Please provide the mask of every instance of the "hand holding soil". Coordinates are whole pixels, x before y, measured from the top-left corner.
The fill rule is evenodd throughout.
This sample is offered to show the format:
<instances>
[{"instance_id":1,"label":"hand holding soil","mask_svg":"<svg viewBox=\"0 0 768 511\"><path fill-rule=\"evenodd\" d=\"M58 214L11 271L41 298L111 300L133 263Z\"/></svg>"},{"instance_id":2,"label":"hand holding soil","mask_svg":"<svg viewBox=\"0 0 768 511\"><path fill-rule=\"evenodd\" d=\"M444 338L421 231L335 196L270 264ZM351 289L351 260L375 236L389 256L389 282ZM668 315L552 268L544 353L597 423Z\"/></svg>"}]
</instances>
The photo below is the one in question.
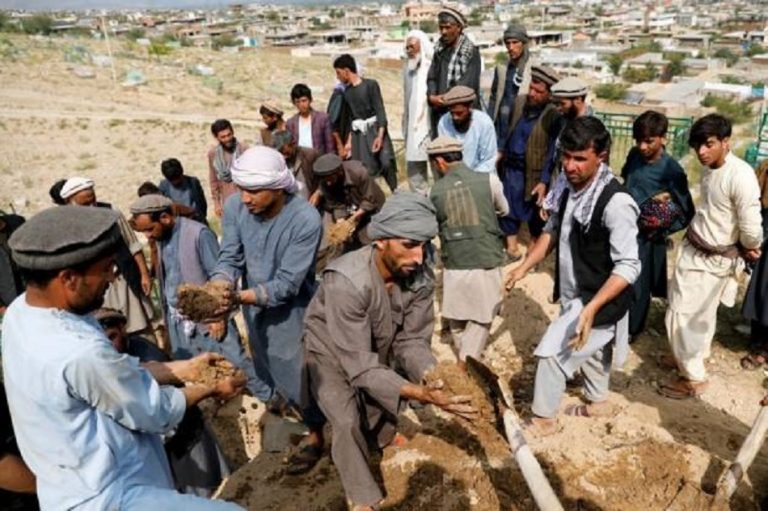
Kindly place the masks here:
<instances>
[{"instance_id":1,"label":"hand holding soil","mask_svg":"<svg viewBox=\"0 0 768 511\"><path fill-rule=\"evenodd\" d=\"M339 246L344 244L352 235L355 229L356 225L354 222L349 219L340 219L331 226L328 230L328 243L333 246Z\"/></svg>"},{"instance_id":2,"label":"hand holding soil","mask_svg":"<svg viewBox=\"0 0 768 511\"><path fill-rule=\"evenodd\" d=\"M187 284L180 285L177 292L178 299L177 306L181 313L194 322L209 322L219 320L225 314L238 304L232 284L228 282L215 280L209 282L202 286Z\"/></svg>"}]
</instances>

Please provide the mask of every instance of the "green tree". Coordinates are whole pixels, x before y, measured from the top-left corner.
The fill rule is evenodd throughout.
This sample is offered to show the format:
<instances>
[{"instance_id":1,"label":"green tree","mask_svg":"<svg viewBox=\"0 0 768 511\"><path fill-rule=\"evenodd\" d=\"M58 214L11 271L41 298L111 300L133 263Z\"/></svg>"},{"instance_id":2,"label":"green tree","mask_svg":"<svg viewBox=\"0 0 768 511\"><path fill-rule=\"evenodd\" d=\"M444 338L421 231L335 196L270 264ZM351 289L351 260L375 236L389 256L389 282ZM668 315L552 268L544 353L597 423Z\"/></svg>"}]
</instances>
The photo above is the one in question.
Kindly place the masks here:
<instances>
[{"instance_id":1,"label":"green tree","mask_svg":"<svg viewBox=\"0 0 768 511\"><path fill-rule=\"evenodd\" d=\"M752 109L749 103L716 96L709 94L701 101L701 105L705 107L713 107L720 114L730 119L735 124L745 123L752 119L753 115Z\"/></svg>"},{"instance_id":2,"label":"green tree","mask_svg":"<svg viewBox=\"0 0 768 511\"><path fill-rule=\"evenodd\" d=\"M242 41L231 34L226 33L215 37L211 40L211 45L214 50L218 50L224 47L228 47L239 46L242 44Z\"/></svg>"},{"instance_id":3,"label":"green tree","mask_svg":"<svg viewBox=\"0 0 768 511\"><path fill-rule=\"evenodd\" d=\"M48 35L52 32L53 24L53 19L49 16L45 14L36 14L22 21L22 30L28 34L37 34Z\"/></svg>"},{"instance_id":4,"label":"green tree","mask_svg":"<svg viewBox=\"0 0 768 511\"><path fill-rule=\"evenodd\" d=\"M411 26L411 22L408 20L403 20L400 25L401 28L408 30L410 30Z\"/></svg>"},{"instance_id":5,"label":"green tree","mask_svg":"<svg viewBox=\"0 0 768 511\"><path fill-rule=\"evenodd\" d=\"M125 36L128 40L135 41L138 39L145 38L146 34L145 29L134 27L136 28L132 28L125 33Z\"/></svg>"},{"instance_id":6,"label":"green tree","mask_svg":"<svg viewBox=\"0 0 768 511\"><path fill-rule=\"evenodd\" d=\"M721 48L714 52L713 57L718 58L725 59L727 67L731 67L737 62L739 57L733 53L730 49L726 48Z\"/></svg>"},{"instance_id":7,"label":"green tree","mask_svg":"<svg viewBox=\"0 0 768 511\"><path fill-rule=\"evenodd\" d=\"M592 88L597 98L614 101L618 101L623 99L628 88L628 84L600 84Z\"/></svg>"},{"instance_id":8,"label":"green tree","mask_svg":"<svg viewBox=\"0 0 768 511\"><path fill-rule=\"evenodd\" d=\"M669 81L672 77L676 76L680 76L684 74L686 70L686 67L683 62L684 58L684 55L679 53L674 53L669 55L668 59L669 63L666 67L664 73L664 81Z\"/></svg>"},{"instance_id":9,"label":"green tree","mask_svg":"<svg viewBox=\"0 0 768 511\"><path fill-rule=\"evenodd\" d=\"M151 41L150 45L147 48L148 54L149 56L159 60L163 56L167 55L171 53L172 49L168 46L161 40L156 39Z\"/></svg>"},{"instance_id":10,"label":"green tree","mask_svg":"<svg viewBox=\"0 0 768 511\"><path fill-rule=\"evenodd\" d=\"M752 43L748 48L745 53L746 56L750 57L761 54L766 53L767 50L762 46L761 45L756 43Z\"/></svg>"},{"instance_id":11,"label":"green tree","mask_svg":"<svg viewBox=\"0 0 768 511\"><path fill-rule=\"evenodd\" d=\"M273 23L277 23L281 21L281 16L279 12L275 11L268 11L266 14L266 20Z\"/></svg>"},{"instance_id":12,"label":"green tree","mask_svg":"<svg viewBox=\"0 0 768 511\"><path fill-rule=\"evenodd\" d=\"M436 33L438 30L438 26L436 21L432 20L426 20L418 22L420 29L426 33Z\"/></svg>"},{"instance_id":13,"label":"green tree","mask_svg":"<svg viewBox=\"0 0 768 511\"><path fill-rule=\"evenodd\" d=\"M622 78L629 83L639 83L652 81L658 76L655 68L651 63L647 63L643 68L627 68L622 75Z\"/></svg>"},{"instance_id":14,"label":"green tree","mask_svg":"<svg viewBox=\"0 0 768 511\"><path fill-rule=\"evenodd\" d=\"M619 76L620 72L622 66L624 61L623 57L620 54L617 53L610 55L607 59L608 66L614 76Z\"/></svg>"}]
</instances>

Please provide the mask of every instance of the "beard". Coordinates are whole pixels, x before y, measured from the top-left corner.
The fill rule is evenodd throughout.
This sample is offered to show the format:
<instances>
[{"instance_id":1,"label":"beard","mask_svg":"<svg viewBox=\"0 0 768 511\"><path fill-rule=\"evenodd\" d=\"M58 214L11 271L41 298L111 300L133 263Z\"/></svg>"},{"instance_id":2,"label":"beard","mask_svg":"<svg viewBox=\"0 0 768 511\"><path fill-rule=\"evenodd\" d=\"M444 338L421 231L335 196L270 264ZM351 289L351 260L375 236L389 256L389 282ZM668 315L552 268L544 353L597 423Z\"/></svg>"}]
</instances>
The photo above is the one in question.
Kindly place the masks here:
<instances>
[{"instance_id":1,"label":"beard","mask_svg":"<svg viewBox=\"0 0 768 511\"><path fill-rule=\"evenodd\" d=\"M231 142L228 144L221 144L224 150L231 153L234 152L235 149L237 145L237 139L233 138Z\"/></svg>"},{"instance_id":2,"label":"beard","mask_svg":"<svg viewBox=\"0 0 768 511\"><path fill-rule=\"evenodd\" d=\"M417 70L420 66L421 62L421 56L415 56L417 57L409 58L407 61L407 67L408 71L412 72Z\"/></svg>"}]
</instances>

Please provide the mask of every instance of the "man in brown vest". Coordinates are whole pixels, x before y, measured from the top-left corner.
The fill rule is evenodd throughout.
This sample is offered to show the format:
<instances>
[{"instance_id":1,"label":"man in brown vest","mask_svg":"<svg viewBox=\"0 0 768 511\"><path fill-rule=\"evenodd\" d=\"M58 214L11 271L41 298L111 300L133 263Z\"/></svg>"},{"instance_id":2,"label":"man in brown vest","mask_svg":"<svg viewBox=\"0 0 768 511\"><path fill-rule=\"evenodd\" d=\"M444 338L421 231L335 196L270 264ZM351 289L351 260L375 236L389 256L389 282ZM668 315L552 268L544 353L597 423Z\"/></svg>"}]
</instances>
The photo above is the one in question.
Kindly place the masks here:
<instances>
[{"instance_id":1,"label":"man in brown vest","mask_svg":"<svg viewBox=\"0 0 768 511\"><path fill-rule=\"evenodd\" d=\"M552 69L542 66L533 66L531 72L531 84L528 94L516 96L506 140L500 147L503 155L500 167L505 195L511 209L508 215L500 219L500 225L506 236L506 250L511 261L518 261L522 255L518 246L517 235L522 223L527 221L530 234L535 239L541 234L543 223L539 216L538 211L545 197L550 178L550 170L546 164L554 150L559 129L556 129L558 114L555 108L550 102L552 85L558 81L559 77Z\"/></svg>"}]
</instances>

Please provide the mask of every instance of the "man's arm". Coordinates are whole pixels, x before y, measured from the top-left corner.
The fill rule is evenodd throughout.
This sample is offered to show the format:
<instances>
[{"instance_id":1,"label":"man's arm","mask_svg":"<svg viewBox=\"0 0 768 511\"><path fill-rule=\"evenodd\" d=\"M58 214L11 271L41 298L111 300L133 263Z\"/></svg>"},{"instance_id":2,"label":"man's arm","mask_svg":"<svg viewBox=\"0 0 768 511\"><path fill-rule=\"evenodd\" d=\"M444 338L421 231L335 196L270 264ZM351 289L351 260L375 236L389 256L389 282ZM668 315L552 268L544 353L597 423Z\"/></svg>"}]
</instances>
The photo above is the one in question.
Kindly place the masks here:
<instances>
[{"instance_id":1,"label":"man's arm","mask_svg":"<svg viewBox=\"0 0 768 511\"><path fill-rule=\"evenodd\" d=\"M733 178L731 195L737 215L739 231L739 241L746 250L756 250L760 248L763 240L760 194L760 187L755 174L751 169L744 170L738 169Z\"/></svg>"},{"instance_id":2,"label":"man's arm","mask_svg":"<svg viewBox=\"0 0 768 511\"><path fill-rule=\"evenodd\" d=\"M187 406L185 395L181 390L168 386L162 387L156 382L151 373L141 368L138 359L118 353L105 341L78 353L66 364L63 375L72 395L82 400L130 430L161 434L175 427L181 421Z\"/></svg>"},{"instance_id":3,"label":"man's arm","mask_svg":"<svg viewBox=\"0 0 768 511\"><path fill-rule=\"evenodd\" d=\"M479 133L478 144L479 158L480 162L474 170L478 172L495 173L496 169L497 148L496 133L492 121L483 124Z\"/></svg>"},{"instance_id":4,"label":"man's arm","mask_svg":"<svg viewBox=\"0 0 768 511\"><path fill-rule=\"evenodd\" d=\"M209 180L212 199L216 216L221 217L223 207L221 197L222 192L221 187L221 183L219 180L213 163L214 155L214 151L209 151L207 156L209 172Z\"/></svg>"},{"instance_id":5,"label":"man's arm","mask_svg":"<svg viewBox=\"0 0 768 511\"><path fill-rule=\"evenodd\" d=\"M288 249L285 253L280 255L280 262L279 267L271 280L255 284L253 288L242 291L240 295L241 303L272 307L284 304L297 295L310 269L314 263L317 249L322 235L322 224L318 213L313 210L311 216L306 216L292 227L293 231ZM222 246L222 255L226 247Z\"/></svg>"},{"instance_id":6,"label":"man's arm","mask_svg":"<svg viewBox=\"0 0 768 511\"><path fill-rule=\"evenodd\" d=\"M602 221L609 231L610 254L614 265L611 275L589 302L585 304L580 316L576 329L576 335L569 345L575 350L579 350L587 343L595 317L604 306L615 299L629 286L633 284L640 274L641 266L638 254L637 236L638 232L637 221L639 212L638 207L630 195L625 193L617 193L609 201L603 213Z\"/></svg>"},{"instance_id":7,"label":"man's arm","mask_svg":"<svg viewBox=\"0 0 768 511\"><path fill-rule=\"evenodd\" d=\"M492 200L497 217L505 217L509 212L509 204L504 194L503 185L496 172L491 172L489 175Z\"/></svg>"},{"instance_id":8,"label":"man's arm","mask_svg":"<svg viewBox=\"0 0 768 511\"><path fill-rule=\"evenodd\" d=\"M432 353L430 344L434 326L434 287L425 285L415 292L413 299L405 308L402 330L396 334L392 347L395 356L411 382L420 382L428 371L436 365L436 359Z\"/></svg>"},{"instance_id":9,"label":"man's arm","mask_svg":"<svg viewBox=\"0 0 768 511\"><path fill-rule=\"evenodd\" d=\"M222 241L217 263L210 275L211 280L223 280L234 284L241 275L244 267L244 251L237 217L238 211L238 204L227 202L222 219Z\"/></svg>"},{"instance_id":10,"label":"man's arm","mask_svg":"<svg viewBox=\"0 0 768 511\"><path fill-rule=\"evenodd\" d=\"M20 493L32 494L36 493L36 478L20 456L10 453L0 454L0 489L11 492Z\"/></svg>"},{"instance_id":11,"label":"man's arm","mask_svg":"<svg viewBox=\"0 0 768 511\"><path fill-rule=\"evenodd\" d=\"M559 220L557 215L552 215L548 220L541 235L537 239L535 243L527 253L522 263L508 272L505 278L505 287L507 291L511 290L516 284L520 280L534 267L545 259L548 254L554 249L558 241L559 225Z\"/></svg>"},{"instance_id":12,"label":"man's arm","mask_svg":"<svg viewBox=\"0 0 768 511\"><path fill-rule=\"evenodd\" d=\"M487 113L494 123L498 120L494 117L496 116L495 106L497 98L497 94L501 94L503 97L504 91L496 91L499 86L499 77L498 66L495 66L493 79L490 91L489 103L488 106Z\"/></svg>"}]
</instances>

